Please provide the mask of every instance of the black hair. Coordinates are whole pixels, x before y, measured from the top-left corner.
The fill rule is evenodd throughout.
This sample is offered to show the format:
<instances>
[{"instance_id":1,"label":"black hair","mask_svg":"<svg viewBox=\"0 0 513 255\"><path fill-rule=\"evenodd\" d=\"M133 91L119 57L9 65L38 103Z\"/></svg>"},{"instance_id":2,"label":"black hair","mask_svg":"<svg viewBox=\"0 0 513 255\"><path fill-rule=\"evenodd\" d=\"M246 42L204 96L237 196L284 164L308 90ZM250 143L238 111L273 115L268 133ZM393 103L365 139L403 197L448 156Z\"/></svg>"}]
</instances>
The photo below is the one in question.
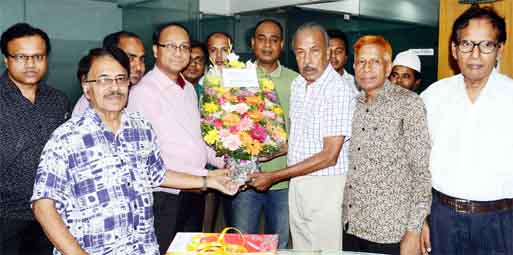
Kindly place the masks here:
<instances>
[{"instance_id":1,"label":"black hair","mask_svg":"<svg viewBox=\"0 0 513 255\"><path fill-rule=\"evenodd\" d=\"M169 27L177 27L183 29L189 36L189 30L183 25L179 23L173 22L169 23L166 23L157 27L154 32L153 35L153 45L157 45L159 43L160 37L161 34L163 30Z\"/></svg>"},{"instance_id":2,"label":"black hair","mask_svg":"<svg viewBox=\"0 0 513 255\"><path fill-rule=\"evenodd\" d=\"M121 39L122 38L126 37L127 38L134 38L138 39L142 41L140 37L136 34L135 33L122 30L122 31L115 32L108 35L104 37L102 44L103 48L107 48L115 46L118 47L118 45Z\"/></svg>"},{"instance_id":3,"label":"black hair","mask_svg":"<svg viewBox=\"0 0 513 255\"><path fill-rule=\"evenodd\" d=\"M497 33L497 39L498 43L504 43L507 39L505 19L499 15L492 7L481 7L476 4L469 8L456 19L453 25L452 29L451 38L451 42L457 44L460 39L460 31L468 26L470 19L486 19L490 22Z\"/></svg>"},{"instance_id":4,"label":"black hair","mask_svg":"<svg viewBox=\"0 0 513 255\"><path fill-rule=\"evenodd\" d=\"M8 56L10 54L8 51L8 43L13 40L24 37L33 36L40 36L44 41L46 45L46 54L49 55L51 51L51 47L50 40L46 32L38 28L36 28L27 23L17 23L8 28L5 32L2 33L0 41L2 53L4 56Z\"/></svg>"},{"instance_id":5,"label":"black hair","mask_svg":"<svg viewBox=\"0 0 513 255\"><path fill-rule=\"evenodd\" d=\"M192 40L191 43L191 49L195 48L199 48L203 53L205 56L205 58L208 58L208 50L205 44L201 42L196 40Z\"/></svg>"},{"instance_id":6,"label":"black hair","mask_svg":"<svg viewBox=\"0 0 513 255\"><path fill-rule=\"evenodd\" d=\"M206 43L208 46L208 42L212 36L213 37L215 35L222 35L228 38L229 42L232 46L233 48L234 44L233 46L233 40L232 38L228 33L224 32L214 32L210 33L207 37L205 41L205 45Z\"/></svg>"},{"instance_id":7,"label":"black hair","mask_svg":"<svg viewBox=\"0 0 513 255\"><path fill-rule=\"evenodd\" d=\"M253 39L256 35L256 31L261 24L268 22L274 24L279 28L280 32L280 36L283 41L284 37L284 33L283 28L281 24L281 23L276 20L272 19L264 19L262 20L261 20L255 25L253 35Z\"/></svg>"},{"instance_id":8,"label":"black hair","mask_svg":"<svg viewBox=\"0 0 513 255\"><path fill-rule=\"evenodd\" d=\"M422 78L421 73L416 70L414 70L412 69L414 74L415 80L420 80Z\"/></svg>"},{"instance_id":9,"label":"black hair","mask_svg":"<svg viewBox=\"0 0 513 255\"><path fill-rule=\"evenodd\" d=\"M337 39L341 40L344 44L345 45L346 53L347 54L349 47L347 36L346 37L345 33L338 29L330 29L326 31L330 39Z\"/></svg>"},{"instance_id":10,"label":"black hair","mask_svg":"<svg viewBox=\"0 0 513 255\"><path fill-rule=\"evenodd\" d=\"M79 81L83 81L89 72L93 62L97 58L109 56L116 60L127 72L127 77L131 76L130 75L130 62L128 57L125 52L117 47L109 47L105 48L95 48L90 50L86 56L82 57L78 64L78 68L76 74Z\"/></svg>"}]
</instances>

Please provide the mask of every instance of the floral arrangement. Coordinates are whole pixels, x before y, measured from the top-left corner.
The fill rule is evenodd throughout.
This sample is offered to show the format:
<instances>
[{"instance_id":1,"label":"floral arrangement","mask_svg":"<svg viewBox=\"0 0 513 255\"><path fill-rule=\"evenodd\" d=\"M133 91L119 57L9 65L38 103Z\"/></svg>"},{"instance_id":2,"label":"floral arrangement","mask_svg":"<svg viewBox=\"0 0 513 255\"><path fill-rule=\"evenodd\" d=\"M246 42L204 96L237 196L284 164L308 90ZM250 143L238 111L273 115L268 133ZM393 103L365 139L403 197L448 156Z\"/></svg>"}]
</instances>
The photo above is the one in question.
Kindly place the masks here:
<instances>
[{"instance_id":1,"label":"floral arrangement","mask_svg":"<svg viewBox=\"0 0 513 255\"><path fill-rule=\"evenodd\" d=\"M259 156L270 155L278 151L286 143L287 137L285 126L284 112L279 103L273 82L267 78L258 80L259 87L232 87L222 84L222 71L214 67L209 70L205 77L201 107L202 121L201 128L204 140L220 155L234 159L245 160L252 160ZM231 53L225 63L225 68L252 69L256 72L256 66L250 62L245 63L240 62L235 54Z\"/></svg>"}]
</instances>

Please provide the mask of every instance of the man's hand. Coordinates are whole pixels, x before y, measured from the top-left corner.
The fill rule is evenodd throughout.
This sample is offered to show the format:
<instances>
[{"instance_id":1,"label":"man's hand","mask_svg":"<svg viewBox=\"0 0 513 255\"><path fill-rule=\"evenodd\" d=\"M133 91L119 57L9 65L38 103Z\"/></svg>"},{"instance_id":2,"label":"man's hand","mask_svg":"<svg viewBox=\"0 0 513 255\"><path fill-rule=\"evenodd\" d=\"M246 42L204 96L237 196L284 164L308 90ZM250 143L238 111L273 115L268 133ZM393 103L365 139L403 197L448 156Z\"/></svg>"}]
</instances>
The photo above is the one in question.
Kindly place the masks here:
<instances>
[{"instance_id":1,"label":"man's hand","mask_svg":"<svg viewBox=\"0 0 513 255\"><path fill-rule=\"evenodd\" d=\"M274 179L273 178L272 173L268 173L263 172L259 173L254 173L250 175L249 174L250 180L249 184L247 185L253 186L256 190L261 191L265 191L274 183Z\"/></svg>"},{"instance_id":2,"label":"man's hand","mask_svg":"<svg viewBox=\"0 0 513 255\"><path fill-rule=\"evenodd\" d=\"M215 189L220 191L228 195L233 195L237 193L239 189L239 188L243 183L239 182L235 182L230 179L229 177L225 176L210 176L210 174L207 178L207 187Z\"/></svg>"},{"instance_id":3,"label":"man's hand","mask_svg":"<svg viewBox=\"0 0 513 255\"><path fill-rule=\"evenodd\" d=\"M410 231L406 231L406 232L402 239L400 243L400 254L403 255L419 255L420 253L420 233L415 233Z\"/></svg>"},{"instance_id":4,"label":"man's hand","mask_svg":"<svg viewBox=\"0 0 513 255\"><path fill-rule=\"evenodd\" d=\"M424 222L421 233L420 245L421 251L422 254L425 255L429 254L431 252L430 233L429 225L425 222Z\"/></svg>"}]
</instances>

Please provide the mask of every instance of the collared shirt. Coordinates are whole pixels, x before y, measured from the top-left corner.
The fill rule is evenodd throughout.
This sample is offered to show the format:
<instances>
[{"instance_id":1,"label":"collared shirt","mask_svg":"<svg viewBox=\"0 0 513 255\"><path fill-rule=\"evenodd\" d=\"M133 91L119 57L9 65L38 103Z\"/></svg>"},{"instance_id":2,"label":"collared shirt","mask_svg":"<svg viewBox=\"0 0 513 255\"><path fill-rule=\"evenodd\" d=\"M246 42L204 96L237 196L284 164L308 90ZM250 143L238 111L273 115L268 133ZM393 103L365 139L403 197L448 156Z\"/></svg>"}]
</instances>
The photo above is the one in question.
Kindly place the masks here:
<instances>
[{"instance_id":1,"label":"collared shirt","mask_svg":"<svg viewBox=\"0 0 513 255\"><path fill-rule=\"evenodd\" d=\"M200 116L197 97L193 87L187 80L183 89L173 81L166 76L156 65L151 71L146 74L138 84L130 92L127 109L133 112L141 112L146 119L150 122L158 136L163 159L167 168L195 175L205 176L209 173L205 167L208 162L217 167L222 167L224 163L222 159L216 157L215 153L203 140L200 127ZM179 190L157 188L158 190L165 191L176 194Z\"/></svg>"},{"instance_id":2,"label":"collared shirt","mask_svg":"<svg viewBox=\"0 0 513 255\"><path fill-rule=\"evenodd\" d=\"M86 95L82 95L78 100L75 105L72 112L72 117L75 117L81 115L89 106L90 105L88 99L84 96Z\"/></svg>"},{"instance_id":3,"label":"collared shirt","mask_svg":"<svg viewBox=\"0 0 513 255\"><path fill-rule=\"evenodd\" d=\"M37 86L35 103L30 102L21 92L8 75L7 71L0 77L0 217L4 217L33 220L29 200L32 193L32 188L37 167L42 149L53 131L69 117L69 106L67 97L60 91L49 86L42 80Z\"/></svg>"},{"instance_id":4,"label":"collared shirt","mask_svg":"<svg viewBox=\"0 0 513 255\"><path fill-rule=\"evenodd\" d=\"M343 69L342 79L343 79L352 87L353 91L353 92L355 96L360 94L360 90L359 90L355 79L353 75L347 72L347 70Z\"/></svg>"},{"instance_id":5,"label":"collared shirt","mask_svg":"<svg viewBox=\"0 0 513 255\"><path fill-rule=\"evenodd\" d=\"M431 202L431 179L428 167L430 148L424 105L420 97L410 91L386 81L383 88L379 91L374 101L365 104L360 99L356 107L353 117L353 127L349 160L349 169L344 194L344 221L348 223L348 232L359 237L373 242L384 243L395 243L399 242L407 230L419 233L425 218L429 214Z\"/></svg>"},{"instance_id":6,"label":"collared shirt","mask_svg":"<svg viewBox=\"0 0 513 255\"><path fill-rule=\"evenodd\" d=\"M423 92L421 96L426 104L429 129L433 148L430 159L433 187L440 192L457 198L482 201L488 201L506 198L513 198L513 115L511 111L513 107L513 80L493 70L475 103L471 103L466 92L463 75L459 74L436 82Z\"/></svg>"},{"instance_id":7,"label":"collared shirt","mask_svg":"<svg viewBox=\"0 0 513 255\"><path fill-rule=\"evenodd\" d=\"M81 116L72 118L55 131L43 150L35 181L32 201L45 198L54 200L58 212L71 233L82 247L90 254L159 254L154 229L152 188L161 184L166 177L155 134L150 125L140 114L123 111L120 129L116 134L106 127L100 118L92 108L88 108ZM55 248L53 254L61 254Z\"/></svg>"},{"instance_id":8,"label":"collared shirt","mask_svg":"<svg viewBox=\"0 0 513 255\"><path fill-rule=\"evenodd\" d=\"M267 73L260 67L257 68L257 75L259 79L266 78L272 80L275 85L275 90L278 96L279 103L282 107L284 111L284 114L288 129L289 118L288 120L289 112L289 104L291 83L299 74L296 72L283 66L278 62L278 67L273 71L271 73ZM278 157L268 162L262 163L260 165L263 172L269 172L278 170L287 167L287 158L284 154L284 156ZM288 187L288 181L285 181L274 184L270 189L273 190L284 189Z\"/></svg>"},{"instance_id":9,"label":"collared shirt","mask_svg":"<svg viewBox=\"0 0 513 255\"><path fill-rule=\"evenodd\" d=\"M288 152L288 165L294 165L322 151L324 143L323 138L333 136L345 136L345 141L336 165L321 169L309 174L311 176L330 176L345 175L347 171L347 155L351 133L351 123L355 100L351 88L329 64L321 76L315 81L307 86L306 80L302 76L298 76L292 83L291 89L290 108L290 130Z\"/></svg>"}]
</instances>

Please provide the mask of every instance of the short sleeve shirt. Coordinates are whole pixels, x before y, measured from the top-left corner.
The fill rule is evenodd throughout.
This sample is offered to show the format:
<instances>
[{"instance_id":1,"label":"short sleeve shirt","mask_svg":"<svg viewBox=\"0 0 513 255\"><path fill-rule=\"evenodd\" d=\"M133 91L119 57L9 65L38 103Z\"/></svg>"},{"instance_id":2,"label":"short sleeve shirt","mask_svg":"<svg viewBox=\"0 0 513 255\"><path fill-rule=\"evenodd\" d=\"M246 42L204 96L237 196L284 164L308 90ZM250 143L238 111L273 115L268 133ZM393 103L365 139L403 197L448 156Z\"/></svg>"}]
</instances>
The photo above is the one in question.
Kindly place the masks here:
<instances>
[{"instance_id":1,"label":"short sleeve shirt","mask_svg":"<svg viewBox=\"0 0 513 255\"><path fill-rule=\"evenodd\" d=\"M32 201L47 198L55 201L57 210L71 233L83 248L90 254L158 254L158 247L154 231L152 188L161 184L164 180L165 169L157 143L155 134L150 125L139 114L123 111L120 130L115 134L106 127L93 109L89 108L81 115L71 119L56 130L43 150L35 181ZM53 254L60 254L56 249Z\"/></svg>"},{"instance_id":2,"label":"short sleeve shirt","mask_svg":"<svg viewBox=\"0 0 513 255\"><path fill-rule=\"evenodd\" d=\"M310 173L311 176L332 176L345 175L347 171L347 157L351 132L351 123L353 111L356 101L352 87L329 65L316 81L307 86L306 80L301 76L298 76L292 83L290 105L290 131L288 151L288 165L294 165L322 151L325 137L336 136L345 136L345 141L336 165Z\"/></svg>"}]
</instances>

